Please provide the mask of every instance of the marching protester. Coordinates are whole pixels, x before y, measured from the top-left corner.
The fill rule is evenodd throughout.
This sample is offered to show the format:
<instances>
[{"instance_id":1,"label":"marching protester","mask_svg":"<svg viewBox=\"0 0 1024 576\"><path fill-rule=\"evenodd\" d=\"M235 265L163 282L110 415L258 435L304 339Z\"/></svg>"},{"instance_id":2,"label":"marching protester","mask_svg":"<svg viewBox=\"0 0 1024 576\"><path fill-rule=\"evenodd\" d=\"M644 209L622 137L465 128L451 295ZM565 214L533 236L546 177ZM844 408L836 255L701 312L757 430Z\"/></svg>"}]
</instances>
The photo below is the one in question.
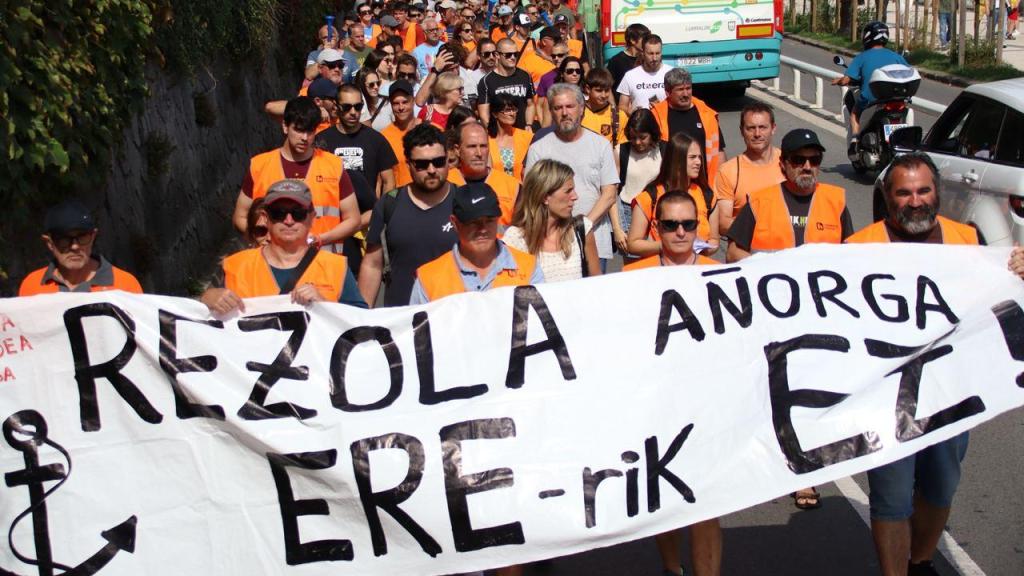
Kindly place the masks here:
<instances>
[{"instance_id":1,"label":"marching protester","mask_svg":"<svg viewBox=\"0 0 1024 576\"><path fill-rule=\"evenodd\" d=\"M507 174L521 181L523 177L523 167L527 153L533 138L533 133L528 130L516 127L516 118L519 111L518 98L504 93L498 93L493 98L490 105L491 112L490 121L487 125L490 138L490 148L492 165L502 170Z\"/></svg>"},{"instance_id":2,"label":"marching protester","mask_svg":"<svg viewBox=\"0 0 1024 576\"><path fill-rule=\"evenodd\" d=\"M628 252L642 257L657 253L661 248L658 229L655 225L655 207L658 198L670 191L684 191L694 199L698 222L696 251L714 254L719 247L718 218L714 201L714 194L703 179L702 156L699 144L682 131L671 137L663 152L663 158L658 177L632 198L631 221L627 243Z\"/></svg>"},{"instance_id":3,"label":"marching protester","mask_svg":"<svg viewBox=\"0 0 1024 576\"><path fill-rule=\"evenodd\" d=\"M373 10L369 2L361 0L356 2L356 12L359 19L359 24L364 28L364 36L368 45L376 49L377 39L382 32L380 25L374 22Z\"/></svg>"},{"instance_id":4,"label":"marching protester","mask_svg":"<svg viewBox=\"0 0 1024 576\"><path fill-rule=\"evenodd\" d=\"M317 77L320 73L318 66L320 62L319 56L322 51L326 49L332 49L337 50L341 39L337 29L324 25L319 28L317 35L319 43L318 47L310 52L307 56L304 74L306 81L310 81Z\"/></svg>"},{"instance_id":5,"label":"marching protester","mask_svg":"<svg viewBox=\"0 0 1024 576\"><path fill-rule=\"evenodd\" d=\"M420 120L413 115L414 104L413 99L413 86L405 79L394 82L390 87L388 97L390 111L395 119L379 132L388 142L396 159L394 172L395 176L395 186L399 187L408 185L412 178L404 156L403 139L407 132L419 124Z\"/></svg>"},{"instance_id":6,"label":"marching protester","mask_svg":"<svg viewBox=\"0 0 1024 576\"><path fill-rule=\"evenodd\" d=\"M642 23L634 23L627 26L624 34L625 46L623 50L609 59L606 64L609 71L612 75L612 88L617 89L626 73L638 65L638 60L642 52L641 44L644 38L650 34L650 30Z\"/></svg>"},{"instance_id":7,"label":"marching protester","mask_svg":"<svg viewBox=\"0 0 1024 576\"><path fill-rule=\"evenodd\" d=\"M558 83L574 84L584 90L583 73L583 66L579 59L575 57L567 56L567 46L563 43L559 43L553 49L552 55L558 65L541 79L537 89L538 107L541 113L540 124L543 128L551 125L551 119L547 102L547 92L551 85Z\"/></svg>"},{"instance_id":8,"label":"marching protester","mask_svg":"<svg viewBox=\"0 0 1024 576\"><path fill-rule=\"evenodd\" d=\"M950 509L961 477L961 463L968 447L968 432L933 445L913 455L869 471L868 476L872 533L883 576L938 575L931 562L950 514ZM870 225L846 239L847 243L877 243L902 242L975 245L985 243L975 228L938 215L941 181L938 169L926 153L912 153L898 156L891 163L883 180L883 191L887 212L886 219ZM1017 247L1012 250L1008 268L1024 280L1024 249Z\"/></svg>"},{"instance_id":9,"label":"marching protester","mask_svg":"<svg viewBox=\"0 0 1024 576\"><path fill-rule=\"evenodd\" d=\"M580 86L562 83L553 85L549 91L549 107L552 115L554 130L531 144L527 154L525 166L527 172L536 163L545 159L557 160L571 167L574 173L575 191L580 199L574 206L574 214L585 214L594 224L594 234L603 272L612 256L611 229L608 213L614 201L619 180L610 143L601 136L581 126L585 105L584 97Z\"/></svg>"},{"instance_id":10,"label":"marching protester","mask_svg":"<svg viewBox=\"0 0 1024 576\"><path fill-rule=\"evenodd\" d=\"M583 83L583 88L587 98L585 112L582 122L583 126L607 138L612 145L613 151L617 151L619 144L626 140L625 131L628 116L614 104L612 96L612 77L609 71L602 68L595 68L588 72ZM566 64L566 72L570 69L570 64Z\"/></svg>"},{"instance_id":11,"label":"marching protester","mask_svg":"<svg viewBox=\"0 0 1024 576\"><path fill-rule=\"evenodd\" d=\"M417 46L411 52L418 62L418 66L417 71L420 79L424 79L428 76L428 71L434 69L434 59L436 58L441 47L440 28L437 22L433 20L429 20L424 22L421 27L425 35L425 41Z\"/></svg>"},{"instance_id":12,"label":"marching protester","mask_svg":"<svg viewBox=\"0 0 1024 576\"><path fill-rule=\"evenodd\" d=\"M478 87L478 114L484 124L489 125L492 109L492 102L497 94L506 94L516 99L517 112L514 125L520 129L532 127L535 117L534 99L535 91L533 81L527 73L517 67L516 62L518 55L514 42L507 39L497 40L497 64L493 71L483 77Z\"/></svg>"},{"instance_id":13,"label":"marching protester","mask_svg":"<svg viewBox=\"0 0 1024 576\"><path fill-rule=\"evenodd\" d=\"M703 169L706 181L713 187L720 164L725 161L725 143L718 120L718 113L701 100L693 96L692 74L682 68L672 68L664 77L664 100L650 107L658 120L663 140L669 140L673 134L683 132L698 143L701 148L704 160Z\"/></svg>"},{"instance_id":14,"label":"marching protester","mask_svg":"<svg viewBox=\"0 0 1024 576\"><path fill-rule=\"evenodd\" d=\"M459 162L457 169L449 170L448 180L458 185L477 182L486 183L496 195L501 209L499 224L509 226L520 188L519 181L502 170L493 168L490 163L489 137L485 128L475 121L464 123L455 130L459 138L458 153Z\"/></svg>"},{"instance_id":15,"label":"marching protester","mask_svg":"<svg viewBox=\"0 0 1024 576\"><path fill-rule=\"evenodd\" d=\"M68 200L50 208L46 213L43 222L44 231L41 238L50 256L49 264L28 274L21 283L17 296L29 296L48 293L83 292L96 292L108 290L121 290L133 293L143 293L141 285L132 274L114 266L101 255L95 254L93 250L99 230L89 210L78 200Z\"/></svg>"},{"instance_id":16,"label":"marching protester","mask_svg":"<svg viewBox=\"0 0 1024 576\"><path fill-rule=\"evenodd\" d=\"M340 252L342 242L356 232L359 227L359 210L350 182L344 170L341 159L314 146L314 137L321 118L321 110L310 97L298 97L287 102L282 124L285 140L281 147L252 157L235 205L233 221L240 234L246 234L247 218L252 201L265 196L272 184L284 179L304 180L311 187L315 214L310 242L331 251Z\"/></svg>"},{"instance_id":17,"label":"marching protester","mask_svg":"<svg viewBox=\"0 0 1024 576\"><path fill-rule=\"evenodd\" d=\"M633 68L625 73L617 88L619 96L619 108L628 114L637 107L650 108L665 98L665 76L673 67L663 63L662 58L663 42L659 35L648 34L641 39L639 57L640 65Z\"/></svg>"},{"instance_id":18,"label":"marching protester","mask_svg":"<svg viewBox=\"0 0 1024 576\"><path fill-rule=\"evenodd\" d=\"M367 248L359 274L359 287L363 297L372 307L376 303L382 281L385 285L383 307L408 305L417 268L450 250L458 238L449 217L452 213L452 190L457 188L447 182L448 166L444 135L437 127L429 124L421 124L411 129L402 139L404 154L411 176L410 184L383 195L373 211L367 236ZM390 267L387 280L384 283L384 250Z\"/></svg>"},{"instance_id":19,"label":"marching protester","mask_svg":"<svg viewBox=\"0 0 1024 576\"><path fill-rule=\"evenodd\" d=\"M244 298L289 294L293 302L306 306L314 302L337 302L363 308L367 305L360 295L355 280L344 256L321 250L307 241L314 222L315 210L312 193L308 185L300 180L280 180L272 184L268 189L261 208L267 224L269 241L262 246L246 249L226 257L222 264L222 275L199 298L215 315L223 317L236 311L245 312Z\"/></svg>"},{"instance_id":20,"label":"marching protester","mask_svg":"<svg viewBox=\"0 0 1024 576\"><path fill-rule=\"evenodd\" d=\"M532 255L507 246L497 236L498 220L501 214L498 197L485 182L472 182L452 192L452 210L450 221L459 240L450 251L417 268L410 301L410 305L418 305L458 293L483 291L493 288L543 283L544 279L543 271Z\"/></svg>"},{"instance_id":21,"label":"marching protester","mask_svg":"<svg viewBox=\"0 0 1024 576\"><path fill-rule=\"evenodd\" d=\"M334 126L317 134L314 145L341 158L346 171L350 173L354 171L360 172L378 196L395 187L394 167L397 163L397 159L386 138L375 130L364 125L360 119L365 108L362 94L354 85L345 84L339 91L337 103L339 122Z\"/></svg>"},{"instance_id":22,"label":"marching protester","mask_svg":"<svg viewBox=\"0 0 1024 576\"><path fill-rule=\"evenodd\" d=\"M342 57L346 63L345 70L345 82L351 82L355 75L363 66L367 57L374 49L367 45L364 29L361 24L354 24L348 27L348 45L342 53Z\"/></svg>"},{"instance_id":23,"label":"marching protester","mask_svg":"<svg viewBox=\"0 0 1024 576\"><path fill-rule=\"evenodd\" d=\"M574 173L568 165L554 160L541 160L531 168L523 185L510 227L506 229L503 239L507 244L537 257L547 283L572 280L601 274L596 242L592 232L593 224L586 216L573 217L573 209L578 197L575 191Z\"/></svg>"},{"instance_id":24,"label":"marching protester","mask_svg":"<svg viewBox=\"0 0 1024 576\"><path fill-rule=\"evenodd\" d=\"M781 166L781 150L772 145L772 140L776 129L774 111L768 104L756 101L744 106L740 116L740 132L745 145L743 152L722 164L715 179L715 194L719 207L719 226L723 236L727 236L729 228L735 218L746 204L750 194L768 184L785 181Z\"/></svg>"},{"instance_id":25,"label":"marching protester","mask_svg":"<svg viewBox=\"0 0 1024 576\"><path fill-rule=\"evenodd\" d=\"M372 68L362 68L354 79L353 84L359 91L362 97L363 106L359 119L362 124L368 127L372 127L386 106L387 100L381 93L382 80L380 75ZM375 60L372 53L367 62ZM384 124L381 129L387 124Z\"/></svg>"},{"instance_id":26,"label":"marching protester","mask_svg":"<svg viewBox=\"0 0 1024 576\"><path fill-rule=\"evenodd\" d=\"M627 138L619 148L617 158L619 171L620 187L617 200L612 207L612 226L614 243L626 261L635 259L637 255L629 253L627 241L633 218L632 213L632 205L635 199L649 187L659 176L663 162L663 144L660 138L660 129L654 115L649 109L639 108L632 113L626 123L625 134ZM601 71L597 68L591 74Z\"/></svg>"}]
</instances>

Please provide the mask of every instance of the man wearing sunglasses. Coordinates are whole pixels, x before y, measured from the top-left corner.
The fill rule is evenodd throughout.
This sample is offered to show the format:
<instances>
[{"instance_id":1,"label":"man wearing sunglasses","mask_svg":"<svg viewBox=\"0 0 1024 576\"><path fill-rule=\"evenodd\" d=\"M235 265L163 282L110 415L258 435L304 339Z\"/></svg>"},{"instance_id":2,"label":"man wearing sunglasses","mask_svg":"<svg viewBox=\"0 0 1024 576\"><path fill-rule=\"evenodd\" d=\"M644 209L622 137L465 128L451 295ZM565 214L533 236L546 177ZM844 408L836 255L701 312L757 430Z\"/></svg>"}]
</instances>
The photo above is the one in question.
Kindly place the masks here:
<instances>
[{"instance_id":1,"label":"man wearing sunglasses","mask_svg":"<svg viewBox=\"0 0 1024 576\"><path fill-rule=\"evenodd\" d=\"M317 48L308 54L305 66L305 74L306 80L311 80L317 77L319 73L318 65L320 51L327 49L338 49L340 42L340 36L336 28L331 27L329 32L328 26L324 25L319 28L317 36L319 44Z\"/></svg>"},{"instance_id":2,"label":"man wearing sunglasses","mask_svg":"<svg viewBox=\"0 0 1024 576\"><path fill-rule=\"evenodd\" d=\"M368 45L372 47L376 47L376 39L381 34L382 30L379 24L375 22L373 9L368 2L356 2L356 13L359 19L359 24L363 26L365 36Z\"/></svg>"},{"instance_id":3,"label":"man wearing sunglasses","mask_svg":"<svg viewBox=\"0 0 1024 576\"><path fill-rule=\"evenodd\" d=\"M344 256L317 249L307 242L315 217L313 195L306 183L296 180L280 180L269 187L261 209L268 225L268 241L265 245L240 251L225 258L222 264L222 277L218 277L200 298L213 314L222 317L237 311L245 312L244 298L289 294L292 301L304 306L317 302L338 302L363 308L367 307L359 292L355 280Z\"/></svg>"},{"instance_id":4,"label":"man wearing sunglasses","mask_svg":"<svg viewBox=\"0 0 1024 576\"><path fill-rule=\"evenodd\" d=\"M435 125L419 124L403 137L403 148L412 180L409 185L389 192L381 197L373 211L367 236L367 248L358 277L359 288L365 300L372 306L376 301L384 276L385 249L390 268L384 291L383 307L408 305L417 268L449 251L458 238L449 217L452 213L452 191L456 188L447 182L448 160L444 135Z\"/></svg>"},{"instance_id":5,"label":"man wearing sunglasses","mask_svg":"<svg viewBox=\"0 0 1024 576\"><path fill-rule=\"evenodd\" d=\"M398 79L390 87L388 97L390 112L395 119L381 131L381 135L387 140L396 159L396 163L394 169L395 187L407 186L412 180L412 176L409 170L404 153L403 138L411 129L421 122L415 115L414 95L415 90L412 84L404 79ZM383 188L380 193L386 192L392 188Z\"/></svg>"},{"instance_id":6,"label":"man wearing sunglasses","mask_svg":"<svg viewBox=\"0 0 1024 576\"><path fill-rule=\"evenodd\" d=\"M285 138L282 147L252 157L236 202L233 219L236 228L244 237L248 224L248 214L253 201L265 196L272 185L280 180L291 179L305 181L311 190L316 216L309 240L315 246L340 254L343 242L358 230L360 222L359 211L350 180L345 172L341 159L334 155L314 147L315 132L321 119L321 110L310 97L297 97L286 104L281 127Z\"/></svg>"},{"instance_id":7,"label":"man wearing sunglasses","mask_svg":"<svg viewBox=\"0 0 1024 576\"><path fill-rule=\"evenodd\" d=\"M786 134L782 140L781 168L786 179L780 184L774 184L752 193L730 228L729 262L738 261L757 251L773 251L796 247L806 243L842 243L853 233L852 220L845 202L845 191L839 187L818 182L819 171L825 149L814 132L807 129L795 129Z\"/></svg>"},{"instance_id":8,"label":"man wearing sunglasses","mask_svg":"<svg viewBox=\"0 0 1024 576\"><path fill-rule=\"evenodd\" d=\"M27 275L21 283L18 296L30 296L39 294L76 292L80 293L119 290L142 294L142 289L137 279L129 273L114 266L102 256L93 254L93 247L98 233L98 229L89 210L77 200L68 200L49 209L44 218L44 233L41 238L50 255L50 264Z\"/></svg>"},{"instance_id":9,"label":"man wearing sunglasses","mask_svg":"<svg viewBox=\"0 0 1024 576\"><path fill-rule=\"evenodd\" d=\"M387 139L375 130L362 124L360 118L364 103L359 89L350 84L344 84L338 92L337 101L338 124L319 133L315 141L315 146L341 158L346 171L362 173L367 182L378 195L395 187L394 168L398 161ZM368 213L365 216L361 229L368 224Z\"/></svg>"},{"instance_id":10,"label":"man wearing sunglasses","mask_svg":"<svg viewBox=\"0 0 1024 576\"><path fill-rule=\"evenodd\" d=\"M497 194L485 183L478 182L469 184L454 191L450 221L456 232L458 240L450 251L417 268L409 305L420 305L454 294L469 292L481 292L494 288L543 283L543 273L534 256L507 246L497 236L498 221L501 211Z\"/></svg>"},{"instance_id":11,"label":"man wearing sunglasses","mask_svg":"<svg viewBox=\"0 0 1024 576\"><path fill-rule=\"evenodd\" d=\"M535 116L534 101L535 89L533 81L527 73L516 66L518 54L515 43L507 37L497 42L496 51L497 60L495 69L481 79L477 87L478 101L478 114L485 127L490 121L490 104L496 94L503 93L515 97L517 105L516 127L521 129L532 126Z\"/></svg>"}]
</instances>

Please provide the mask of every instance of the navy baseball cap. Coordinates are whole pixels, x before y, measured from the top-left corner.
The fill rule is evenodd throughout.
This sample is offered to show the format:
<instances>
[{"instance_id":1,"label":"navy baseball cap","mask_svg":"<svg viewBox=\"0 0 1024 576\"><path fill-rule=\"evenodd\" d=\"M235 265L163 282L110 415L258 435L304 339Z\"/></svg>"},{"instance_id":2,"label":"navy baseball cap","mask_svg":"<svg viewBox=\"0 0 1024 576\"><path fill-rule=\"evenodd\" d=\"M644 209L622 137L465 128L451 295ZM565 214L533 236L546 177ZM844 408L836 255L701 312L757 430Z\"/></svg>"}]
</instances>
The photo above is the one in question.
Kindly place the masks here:
<instances>
[{"instance_id":1,"label":"navy baseball cap","mask_svg":"<svg viewBox=\"0 0 1024 576\"><path fill-rule=\"evenodd\" d=\"M321 77L313 80L309 85L307 89L307 95L312 98L329 99L333 100L337 98L339 87L326 78Z\"/></svg>"},{"instance_id":2,"label":"navy baseball cap","mask_svg":"<svg viewBox=\"0 0 1024 576\"><path fill-rule=\"evenodd\" d=\"M390 85L388 95L389 100L400 92L403 92L410 97L415 95L413 87L406 79L400 79L395 81Z\"/></svg>"},{"instance_id":3,"label":"navy baseball cap","mask_svg":"<svg viewBox=\"0 0 1024 576\"><path fill-rule=\"evenodd\" d=\"M501 216L501 210L497 196L492 187L483 182L474 182L458 188L453 199L452 212L456 219L463 223L467 223L480 218Z\"/></svg>"},{"instance_id":4,"label":"navy baseball cap","mask_svg":"<svg viewBox=\"0 0 1024 576\"><path fill-rule=\"evenodd\" d=\"M71 199L61 203L48 210L44 218L44 230L48 233L57 233L78 230L92 230L96 228L95 222L89 210L80 201Z\"/></svg>"},{"instance_id":5,"label":"navy baseball cap","mask_svg":"<svg viewBox=\"0 0 1024 576\"><path fill-rule=\"evenodd\" d=\"M819 149L821 152L825 152L825 148L821 143L816 133L812 130L800 128L792 130L785 135L781 142L781 149L784 154L788 154L796 150L806 147L813 147Z\"/></svg>"}]
</instances>

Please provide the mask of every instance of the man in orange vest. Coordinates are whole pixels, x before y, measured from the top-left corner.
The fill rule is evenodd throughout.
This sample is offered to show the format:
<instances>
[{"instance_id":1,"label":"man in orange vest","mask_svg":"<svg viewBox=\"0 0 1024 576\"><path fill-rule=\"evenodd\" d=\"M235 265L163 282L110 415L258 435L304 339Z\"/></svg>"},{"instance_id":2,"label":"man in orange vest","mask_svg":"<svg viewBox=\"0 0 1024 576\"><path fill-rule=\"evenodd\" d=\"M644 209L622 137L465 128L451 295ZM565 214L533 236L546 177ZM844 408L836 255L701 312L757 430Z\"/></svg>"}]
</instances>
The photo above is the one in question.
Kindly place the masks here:
<instances>
[{"instance_id":1,"label":"man in orange vest","mask_svg":"<svg viewBox=\"0 0 1024 576\"><path fill-rule=\"evenodd\" d=\"M340 253L343 242L358 230L360 223L359 208L349 179L343 168L342 160L332 153L314 148L314 138L321 119L321 110L310 97L297 97L287 103L282 124L285 140L281 147L258 155L252 158L235 205L233 221L240 234L246 234L248 214L254 200L264 197L272 184L284 179L302 180L311 188L316 217L309 241L317 246Z\"/></svg>"},{"instance_id":2,"label":"man in orange vest","mask_svg":"<svg viewBox=\"0 0 1024 576\"><path fill-rule=\"evenodd\" d=\"M952 502L960 477L960 465L967 449L968 432L928 447L914 455L869 471L871 526L882 574L886 576L925 574L937 574L931 561L948 519ZM886 219L870 225L848 238L849 243L911 242L945 244L984 244L975 228L938 215L940 178L937 167L926 154L914 153L895 157L883 180L883 190L888 212ZM1024 250L1018 247L1011 252L1009 268L1024 279Z\"/></svg>"},{"instance_id":3,"label":"man in orange vest","mask_svg":"<svg viewBox=\"0 0 1024 576\"><path fill-rule=\"evenodd\" d=\"M673 68L664 75L665 99L651 107L661 130L661 139L667 142L676 132L684 132L701 145L705 160L702 169L706 176L708 184L714 189L716 176L720 165L725 161L725 145L718 119L718 113L701 100L693 96L692 74L682 68Z\"/></svg>"},{"instance_id":4,"label":"man in orange vest","mask_svg":"<svg viewBox=\"0 0 1024 576\"><path fill-rule=\"evenodd\" d=\"M730 227L730 244L727 255L728 262L741 260L756 251L772 251L795 247L807 243L841 243L853 233L852 220L845 202L845 191L839 187L818 182L819 169L825 150L814 131L796 128L785 135L781 143L781 167L786 180L780 184L773 184L752 193L748 201Z\"/></svg>"},{"instance_id":5,"label":"man in orange vest","mask_svg":"<svg viewBox=\"0 0 1024 576\"><path fill-rule=\"evenodd\" d=\"M390 106L394 121L379 132L387 140L391 147L397 162L394 168L394 187L400 187L408 185L412 180L412 176L406 161L403 144L403 139L406 133L421 122L414 115L414 88L410 82L401 79L394 82L390 87L388 97ZM381 190L382 194L389 190Z\"/></svg>"},{"instance_id":6,"label":"man in orange vest","mask_svg":"<svg viewBox=\"0 0 1024 576\"><path fill-rule=\"evenodd\" d=\"M114 266L102 256L94 255L92 250L98 233L98 229L88 209L76 200L69 200L49 209L44 218L44 233L41 237L51 257L50 264L29 274L21 283L18 296L30 296L49 293L84 293L111 290L121 290L133 293L142 293L142 289L137 279L129 273Z\"/></svg>"},{"instance_id":7,"label":"man in orange vest","mask_svg":"<svg viewBox=\"0 0 1024 576\"><path fill-rule=\"evenodd\" d=\"M268 224L268 243L260 247L243 250L226 257L222 264L223 279L219 278L199 298L215 315L224 316L236 311L245 312L244 298L289 294L292 301L302 305L325 301L342 303L364 308L368 307L358 291L357 284L344 256L317 249L306 241L314 221L313 195L308 185L300 180L281 180L270 186L260 209L263 213Z\"/></svg>"},{"instance_id":8,"label":"man in orange vest","mask_svg":"<svg viewBox=\"0 0 1024 576\"><path fill-rule=\"evenodd\" d=\"M671 191L660 198L655 208L655 222L660 233L661 252L624 265L623 272L661 266L702 265L713 265L719 262L694 252L694 243L697 237L697 208L695 200L687 192ZM718 518L713 518L690 525L691 534L690 547L695 576L713 576L721 573L722 535ZM682 534L682 528L656 535L655 539L663 565L664 576L686 574L682 569L680 553Z\"/></svg>"},{"instance_id":9,"label":"man in orange vest","mask_svg":"<svg viewBox=\"0 0 1024 576\"><path fill-rule=\"evenodd\" d=\"M498 198L493 189L485 183L475 182L459 188L454 193L450 220L458 236L458 241L452 250L418 268L412 290L410 305L422 304L461 292L477 292L500 287L543 283L543 273L534 256L506 246L497 236L498 219L501 214Z\"/></svg>"},{"instance_id":10,"label":"man in orange vest","mask_svg":"<svg viewBox=\"0 0 1024 576\"><path fill-rule=\"evenodd\" d=\"M449 170L449 181L457 185L480 182L487 184L497 195L501 211L499 222L502 226L510 225L516 199L520 189L518 180L499 169L495 171L489 162L490 154L488 133L481 124L474 122L462 124L458 129L459 144L458 142L459 164L457 169Z\"/></svg>"}]
</instances>

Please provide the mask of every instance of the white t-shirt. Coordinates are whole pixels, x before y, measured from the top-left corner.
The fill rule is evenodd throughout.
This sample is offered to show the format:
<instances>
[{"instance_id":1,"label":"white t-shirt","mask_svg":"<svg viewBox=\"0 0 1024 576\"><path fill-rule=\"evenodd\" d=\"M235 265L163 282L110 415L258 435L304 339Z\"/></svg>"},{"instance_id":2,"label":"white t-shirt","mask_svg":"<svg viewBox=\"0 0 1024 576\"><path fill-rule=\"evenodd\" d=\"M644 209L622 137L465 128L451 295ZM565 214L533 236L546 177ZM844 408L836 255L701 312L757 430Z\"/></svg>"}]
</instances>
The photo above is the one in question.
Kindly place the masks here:
<instances>
[{"instance_id":1,"label":"white t-shirt","mask_svg":"<svg viewBox=\"0 0 1024 576\"><path fill-rule=\"evenodd\" d=\"M653 74L648 72L641 66L637 66L626 72L617 89L617 93L629 96L634 107L650 108L653 103L657 103L665 98L664 78L666 73L673 67L663 63L661 68Z\"/></svg>"}]
</instances>

